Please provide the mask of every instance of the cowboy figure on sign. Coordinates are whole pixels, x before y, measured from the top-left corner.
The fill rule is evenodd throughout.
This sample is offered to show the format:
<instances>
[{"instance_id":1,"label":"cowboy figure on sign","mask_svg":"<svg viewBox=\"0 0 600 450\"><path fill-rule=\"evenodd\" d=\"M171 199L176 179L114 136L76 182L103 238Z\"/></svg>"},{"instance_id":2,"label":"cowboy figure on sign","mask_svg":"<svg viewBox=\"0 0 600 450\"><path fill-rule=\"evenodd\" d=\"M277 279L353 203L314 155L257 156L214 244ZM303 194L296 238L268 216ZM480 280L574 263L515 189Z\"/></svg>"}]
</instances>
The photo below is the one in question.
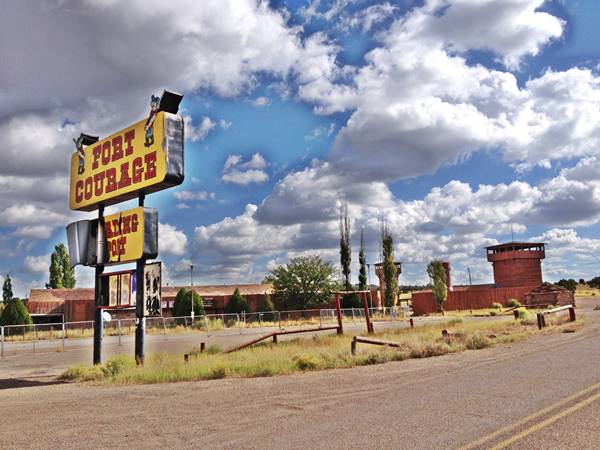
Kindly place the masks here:
<instances>
[{"instance_id":1,"label":"cowboy figure on sign","mask_svg":"<svg viewBox=\"0 0 600 450\"><path fill-rule=\"evenodd\" d=\"M73 142L75 143L76 147L76 152L79 159L78 170L78 174L80 175L84 173L85 165L85 156L84 147L92 144L98 141L98 137L85 134L81 133L77 139L73 138Z\"/></svg>"},{"instance_id":2,"label":"cowboy figure on sign","mask_svg":"<svg viewBox=\"0 0 600 450\"><path fill-rule=\"evenodd\" d=\"M153 127L156 116L159 111L159 107L160 97L153 95L152 94L151 99L150 107L151 105L150 113L146 121L145 128L145 147L148 147L154 144L154 131Z\"/></svg>"}]
</instances>

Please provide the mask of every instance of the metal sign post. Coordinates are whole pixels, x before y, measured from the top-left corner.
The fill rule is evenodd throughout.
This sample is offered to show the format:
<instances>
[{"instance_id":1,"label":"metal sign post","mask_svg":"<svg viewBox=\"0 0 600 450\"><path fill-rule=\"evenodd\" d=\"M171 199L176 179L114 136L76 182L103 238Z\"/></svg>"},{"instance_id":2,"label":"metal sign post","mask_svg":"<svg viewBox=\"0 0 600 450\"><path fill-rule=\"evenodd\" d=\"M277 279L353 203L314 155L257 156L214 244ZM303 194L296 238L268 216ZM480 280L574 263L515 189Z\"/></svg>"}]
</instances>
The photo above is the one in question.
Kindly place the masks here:
<instances>
[{"instance_id":1,"label":"metal sign post","mask_svg":"<svg viewBox=\"0 0 600 450\"><path fill-rule=\"evenodd\" d=\"M102 340L103 328L101 303L102 305L102 296L100 280L100 276L103 272L104 266L100 264L95 266L95 301L94 324L93 362L93 364L101 364L102 360L101 350L102 346ZM98 211L98 235L100 235L100 230L104 220L104 206L100 204ZM97 245L100 246L104 244L98 241Z\"/></svg>"},{"instance_id":2,"label":"metal sign post","mask_svg":"<svg viewBox=\"0 0 600 450\"><path fill-rule=\"evenodd\" d=\"M135 344L135 360L138 365L143 365L144 361L144 336L145 332L144 309L144 273L145 259L138 259L136 263L136 321ZM144 207L145 194L140 192L138 198L140 207Z\"/></svg>"}]
</instances>

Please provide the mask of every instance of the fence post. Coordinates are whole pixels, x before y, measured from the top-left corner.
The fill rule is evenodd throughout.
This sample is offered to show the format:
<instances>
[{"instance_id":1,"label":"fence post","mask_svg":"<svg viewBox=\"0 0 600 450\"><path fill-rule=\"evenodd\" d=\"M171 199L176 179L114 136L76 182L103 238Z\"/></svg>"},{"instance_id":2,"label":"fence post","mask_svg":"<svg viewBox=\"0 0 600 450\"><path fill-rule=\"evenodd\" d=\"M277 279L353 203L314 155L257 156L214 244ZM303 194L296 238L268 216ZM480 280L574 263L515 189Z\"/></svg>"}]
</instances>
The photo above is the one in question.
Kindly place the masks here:
<instances>
[{"instance_id":1,"label":"fence post","mask_svg":"<svg viewBox=\"0 0 600 450\"><path fill-rule=\"evenodd\" d=\"M37 329L35 324L33 324L34 333L33 346L33 352L35 355L36 351L36 347L37 333ZM25 332L24 335L25 337Z\"/></svg>"},{"instance_id":2,"label":"fence post","mask_svg":"<svg viewBox=\"0 0 600 450\"><path fill-rule=\"evenodd\" d=\"M122 334L121 323L121 319L117 319L118 335L118 345L120 346L122 345L121 338Z\"/></svg>"},{"instance_id":3,"label":"fence post","mask_svg":"<svg viewBox=\"0 0 600 450\"><path fill-rule=\"evenodd\" d=\"M62 347L63 353L65 350L65 327L64 318L62 324L61 322L62 340Z\"/></svg>"},{"instance_id":4,"label":"fence post","mask_svg":"<svg viewBox=\"0 0 600 450\"><path fill-rule=\"evenodd\" d=\"M163 329L163 335L166 341L166 330L165 319L163 315L162 319Z\"/></svg>"},{"instance_id":5,"label":"fence post","mask_svg":"<svg viewBox=\"0 0 600 450\"><path fill-rule=\"evenodd\" d=\"M277 311L278 318L279 328L280 329L282 329L281 324L281 315L280 311Z\"/></svg>"},{"instance_id":6,"label":"fence post","mask_svg":"<svg viewBox=\"0 0 600 450\"><path fill-rule=\"evenodd\" d=\"M569 317L571 322L575 321L576 319L575 311L574 307L570 307L569 310Z\"/></svg>"},{"instance_id":7,"label":"fence post","mask_svg":"<svg viewBox=\"0 0 600 450\"><path fill-rule=\"evenodd\" d=\"M4 355L4 326L1 326L0 329L0 355L3 359Z\"/></svg>"},{"instance_id":8,"label":"fence post","mask_svg":"<svg viewBox=\"0 0 600 450\"><path fill-rule=\"evenodd\" d=\"M540 331L543 327L543 317L542 313L537 313L538 330L539 329Z\"/></svg>"},{"instance_id":9,"label":"fence post","mask_svg":"<svg viewBox=\"0 0 600 450\"><path fill-rule=\"evenodd\" d=\"M209 324L208 319L206 313L204 315L204 319L206 328L207 338L210 336L209 333Z\"/></svg>"},{"instance_id":10,"label":"fence post","mask_svg":"<svg viewBox=\"0 0 600 450\"><path fill-rule=\"evenodd\" d=\"M355 314L354 307L351 308L352 314L352 321L354 325L355 322Z\"/></svg>"}]
</instances>

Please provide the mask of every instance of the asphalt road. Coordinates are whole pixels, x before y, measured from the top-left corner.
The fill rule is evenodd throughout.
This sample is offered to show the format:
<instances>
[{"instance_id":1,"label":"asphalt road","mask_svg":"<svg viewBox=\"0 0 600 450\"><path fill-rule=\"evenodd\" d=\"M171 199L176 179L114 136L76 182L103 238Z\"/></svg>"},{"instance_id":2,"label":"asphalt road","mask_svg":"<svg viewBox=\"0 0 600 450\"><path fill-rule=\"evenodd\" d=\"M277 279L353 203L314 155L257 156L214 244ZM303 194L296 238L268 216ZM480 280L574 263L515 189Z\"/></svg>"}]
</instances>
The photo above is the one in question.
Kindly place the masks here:
<instances>
[{"instance_id":1,"label":"asphalt road","mask_svg":"<svg viewBox=\"0 0 600 450\"><path fill-rule=\"evenodd\" d=\"M157 385L102 387L77 384L54 384L40 379L37 387L0 389L0 448L277 448L281 449L380 448L390 449L501 448L548 449L600 447L600 429L597 419L600 408L600 312L590 311L596 301L587 301L578 312L579 317L585 316L586 326L575 333L547 334L519 343L440 357L355 368L266 378L221 380Z\"/></svg>"}]
</instances>

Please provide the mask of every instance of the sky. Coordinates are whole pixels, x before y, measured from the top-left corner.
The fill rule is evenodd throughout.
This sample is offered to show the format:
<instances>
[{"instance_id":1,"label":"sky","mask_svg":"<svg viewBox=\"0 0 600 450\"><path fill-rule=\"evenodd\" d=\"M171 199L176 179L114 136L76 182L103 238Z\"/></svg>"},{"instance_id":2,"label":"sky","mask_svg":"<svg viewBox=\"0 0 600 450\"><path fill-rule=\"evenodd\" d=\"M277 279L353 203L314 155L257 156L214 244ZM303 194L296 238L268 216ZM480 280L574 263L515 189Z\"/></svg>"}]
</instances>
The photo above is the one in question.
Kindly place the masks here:
<instances>
[{"instance_id":1,"label":"sky","mask_svg":"<svg viewBox=\"0 0 600 450\"><path fill-rule=\"evenodd\" d=\"M400 284L426 284L425 266L433 258L451 261L453 283L467 283L469 269L474 283L492 282L492 270L485 258L485 246L512 240L545 242L544 280L597 277L600 247L600 56L600 4L593 0L269 0L181 0L168 2L155 0L42 0L35 2L4 0L0 17L0 246L0 278L9 273L18 297L47 282L50 253L58 242L66 243L65 225L96 215L68 210L68 169L74 138L82 132L104 137L148 116L150 96L166 89L185 94L180 110L185 119L185 182L180 186L147 196L145 205L159 210L159 249L165 283L189 284L189 264L194 263L194 284L259 283L271 269L297 256L317 254L339 267L339 211L347 203L351 223L352 277L357 280L360 231L364 229L368 263L380 261L379 238L382 219L388 223L394 238L396 260L404 262ZM93 269L77 266L78 286L93 286ZM135 206L130 202L107 208L107 214Z\"/></svg>"}]
</instances>

